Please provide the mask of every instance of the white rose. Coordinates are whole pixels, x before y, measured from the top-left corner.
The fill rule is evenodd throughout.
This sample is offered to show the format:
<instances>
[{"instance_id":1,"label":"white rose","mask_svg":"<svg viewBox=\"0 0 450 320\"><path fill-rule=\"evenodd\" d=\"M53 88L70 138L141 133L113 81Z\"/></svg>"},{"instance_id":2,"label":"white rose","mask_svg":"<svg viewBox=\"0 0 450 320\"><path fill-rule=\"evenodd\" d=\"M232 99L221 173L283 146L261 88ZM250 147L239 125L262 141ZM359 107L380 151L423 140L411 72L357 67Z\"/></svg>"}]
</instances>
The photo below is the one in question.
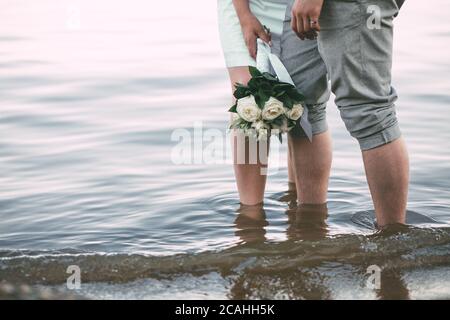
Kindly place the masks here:
<instances>
[{"instance_id":1,"label":"white rose","mask_svg":"<svg viewBox=\"0 0 450 320\"><path fill-rule=\"evenodd\" d=\"M237 128L241 122L242 120L238 114L236 113L232 113L229 127L230 129L233 128Z\"/></svg>"},{"instance_id":2,"label":"white rose","mask_svg":"<svg viewBox=\"0 0 450 320\"><path fill-rule=\"evenodd\" d=\"M258 138L260 140L267 140L268 136L268 131L269 133L270 126L263 121L262 120L260 120L256 122L251 126L256 130Z\"/></svg>"},{"instance_id":3,"label":"white rose","mask_svg":"<svg viewBox=\"0 0 450 320\"><path fill-rule=\"evenodd\" d=\"M300 104L295 104L290 110L286 110L286 115L288 118L296 121L297 120L302 116L304 110L302 105Z\"/></svg>"},{"instance_id":4,"label":"white rose","mask_svg":"<svg viewBox=\"0 0 450 320\"><path fill-rule=\"evenodd\" d=\"M268 101L265 104L263 109L262 114L263 119L268 120L273 120L284 113L283 103L275 98L274 97L270 97Z\"/></svg>"},{"instance_id":5,"label":"white rose","mask_svg":"<svg viewBox=\"0 0 450 320\"><path fill-rule=\"evenodd\" d=\"M269 128L268 125L261 120L257 120L259 121L255 121L252 125L253 128L257 131L259 131L261 129L267 129Z\"/></svg>"},{"instance_id":6,"label":"white rose","mask_svg":"<svg viewBox=\"0 0 450 320\"><path fill-rule=\"evenodd\" d=\"M253 96L249 96L239 99L237 102L237 112L242 119L249 122L253 122L259 119L261 115L261 111L257 104L256 104L255 100Z\"/></svg>"}]
</instances>

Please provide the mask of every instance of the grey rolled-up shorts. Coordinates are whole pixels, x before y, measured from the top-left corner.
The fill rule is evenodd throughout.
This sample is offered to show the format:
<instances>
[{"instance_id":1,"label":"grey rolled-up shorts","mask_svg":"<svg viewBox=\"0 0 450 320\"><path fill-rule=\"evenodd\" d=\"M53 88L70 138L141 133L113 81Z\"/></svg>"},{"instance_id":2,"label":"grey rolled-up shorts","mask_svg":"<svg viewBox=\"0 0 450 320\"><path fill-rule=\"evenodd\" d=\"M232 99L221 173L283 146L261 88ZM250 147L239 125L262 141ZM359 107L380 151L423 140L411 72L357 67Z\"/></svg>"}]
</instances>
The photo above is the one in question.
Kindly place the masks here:
<instances>
[{"instance_id":1,"label":"grey rolled-up shorts","mask_svg":"<svg viewBox=\"0 0 450 320\"><path fill-rule=\"evenodd\" d=\"M391 85L392 48L393 38L393 20L405 0L325 0L320 17L321 31L317 40L300 40L291 28L291 11L294 0L285 0L287 5L282 28L272 34L272 51L279 56L300 92L306 97L306 106L309 112L308 118L312 126L313 134L316 135L327 130L326 111L326 104L331 94L327 81L331 79L331 89L336 97L335 101L347 129L353 137L357 139L362 150L372 149L397 139L401 134L397 120L394 102L398 98L395 90ZM226 32L228 24L223 21L223 35L239 33L238 42L242 42L240 59L233 59L233 66L254 64L251 58L242 58L248 55L244 43L241 32ZM277 9L277 19L273 19L270 13L260 9L257 16L265 23L277 24L283 12ZM219 3L227 4L228 11L233 14L235 26L239 24L230 0L220 0ZM298 123L291 133L292 138L306 136ZM224 51L236 50L236 45L227 45ZM271 0L266 3L283 3L284 0ZM262 7L263 1L258 0Z\"/></svg>"},{"instance_id":2,"label":"grey rolled-up shorts","mask_svg":"<svg viewBox=\"0 0 450 320\"><path fill-rule=\"evenodd\" d=\"M331 89L336 97L335 101L347 129L358 141L362 150L366 150L378 147L394 140L401 136L394 103L397 98L396 90L391 86L391 75L393 40L393 20L405 0L325 0L320 17L321 31L318 38L318 50L326 66L331 83ZM314 127L320 127L325 128L324 120L325 108L313 108L311 121ZM308 70L306 65L305 70L300 72L294 81L299 83L299 77L307 82L312 73L322 69L317 67ZM281 45L282 57L286 57L295 45L295 41L286 41ZM284 62L290 71L295 69L295 62L285 58ZM289 16L285 21L286 29L290 21ZM286 37L290 37L292 33L287 33ZM292 0L288 6L292 7ZM302 131L295 133L301 135ZM305 61L298 64L304 65ZM316 119L319 124L314 123Z\"/></svg>"}]
</instances>

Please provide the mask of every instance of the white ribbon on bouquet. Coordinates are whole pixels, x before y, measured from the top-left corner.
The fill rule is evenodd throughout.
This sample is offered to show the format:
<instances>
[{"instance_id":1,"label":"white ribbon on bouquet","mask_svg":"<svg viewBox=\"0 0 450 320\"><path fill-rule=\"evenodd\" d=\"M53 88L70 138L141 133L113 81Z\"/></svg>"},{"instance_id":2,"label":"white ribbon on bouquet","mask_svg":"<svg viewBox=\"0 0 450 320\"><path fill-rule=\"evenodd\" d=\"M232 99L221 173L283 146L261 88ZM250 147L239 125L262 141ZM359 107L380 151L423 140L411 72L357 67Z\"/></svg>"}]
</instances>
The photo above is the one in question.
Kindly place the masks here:
<instances>
[{"instance_id":1,"label":"white ribbon on bouquet","mask_svg":"<svg viewBox=\"0 0 450 320\"><path fill-rule=\"evenodd\" d=\"M261 72L271 72L270 65L280 81L295 85L293 81L286 68L281 61L276 55L271 52L271 47L261 39L257 39L257 51L256 64L257 69ZM304 107L304 111L300 119L300 125L304 131L310 141L312 141L312 128L310 123L308 120L308 110L305 104Z\"/></svg>"}]
</instances>

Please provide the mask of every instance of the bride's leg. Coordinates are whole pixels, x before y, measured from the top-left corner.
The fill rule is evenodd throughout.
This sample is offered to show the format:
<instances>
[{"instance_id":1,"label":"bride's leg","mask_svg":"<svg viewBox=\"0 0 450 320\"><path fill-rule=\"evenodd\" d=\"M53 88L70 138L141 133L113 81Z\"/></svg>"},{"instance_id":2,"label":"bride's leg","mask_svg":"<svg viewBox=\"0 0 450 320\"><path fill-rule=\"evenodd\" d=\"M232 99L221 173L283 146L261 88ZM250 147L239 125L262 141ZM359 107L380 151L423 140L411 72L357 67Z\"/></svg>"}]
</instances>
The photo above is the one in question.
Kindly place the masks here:
<instances>
[{"instance_id":1,"label":"bride's leg","mask_svg":"<svg viewBox=\"0 0 450 320\"><path fill-rule=\"evenodd\" d=\"M242 140L242 133L235 131L231 136L233 148L234 168L237 186L241 203L247 205L255 205L263 202L266 181L267 157L261 159L259 153L260 148L268 148L265 143L257 143L257 150L250 147L248 141L244 143L240 143ZM239 83L246 84L251 77L248 70L248 67L235 67L231 68L228 68L230 79L234 91L234 84ZM256 163L249 161L249 157L255 157ZM267 156L267 152L263 152L262 155ZM246 161L238 161L244 159Z\"/></svg>"},{"instance_id":2,"label":"bride's leg","mask_svg":"<svg viewBox=\"0 0 450 320\"><path fill-rule=\"evenodd\" d=\"M296 173L296 178L297 198L300 204L324 204L327 200L327 191L332 159L332 146L330 133L328 129L326 132L314 135L312 143L306 137L301 137L289 136L289 142L291 145L291 154Z\"/></svg>"}]
</instances>

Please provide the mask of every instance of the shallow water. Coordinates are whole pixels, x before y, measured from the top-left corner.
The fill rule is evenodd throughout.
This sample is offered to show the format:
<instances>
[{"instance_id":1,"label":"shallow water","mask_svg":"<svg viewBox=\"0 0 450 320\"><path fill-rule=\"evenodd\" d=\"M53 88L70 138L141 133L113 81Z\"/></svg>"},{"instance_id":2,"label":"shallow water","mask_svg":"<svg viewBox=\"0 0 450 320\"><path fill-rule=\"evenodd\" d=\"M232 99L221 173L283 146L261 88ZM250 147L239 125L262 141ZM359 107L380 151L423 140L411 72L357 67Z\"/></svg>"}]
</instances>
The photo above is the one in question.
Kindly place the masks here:
<instances>
[{"instance_id":1,"label":"shallow water","mask_svg":"<svg viewBox=\"0 0 450 320\"><path fill-rule=\"evenodd\" d=\"M67 265L79 265L82 272L82 288L76 293L93 298L207 298L374 298L450 298L450 132L449 91L450 22L447 18L450 4L444 0L406 3L397 21L394 73L394 84L400 95L398 113L411 158L411 187L408 207L410 228L393 234L373 235L373 213L357 143L348 136L332 101L327 109L335 149L326 222L311 217L303 221L296 216L287 188L286 145L272 153L271 168L264 211L250 213L239 208L231 166L225 161L179 165L173 162L174 130L186 129L193 138L200 119L204 130L219 129L222 136L214 146L226 145L225 131L230 90L218 40L215 1L160 3L156 7L145 1L64 1L48 0L35 2L2 0L0 46L0 280L66 291ZM372 265L382 267L381 290L367 288L367 267ZM424 16L434 18L423 25L417 24Z\"/></svg>"}]
</instances>

